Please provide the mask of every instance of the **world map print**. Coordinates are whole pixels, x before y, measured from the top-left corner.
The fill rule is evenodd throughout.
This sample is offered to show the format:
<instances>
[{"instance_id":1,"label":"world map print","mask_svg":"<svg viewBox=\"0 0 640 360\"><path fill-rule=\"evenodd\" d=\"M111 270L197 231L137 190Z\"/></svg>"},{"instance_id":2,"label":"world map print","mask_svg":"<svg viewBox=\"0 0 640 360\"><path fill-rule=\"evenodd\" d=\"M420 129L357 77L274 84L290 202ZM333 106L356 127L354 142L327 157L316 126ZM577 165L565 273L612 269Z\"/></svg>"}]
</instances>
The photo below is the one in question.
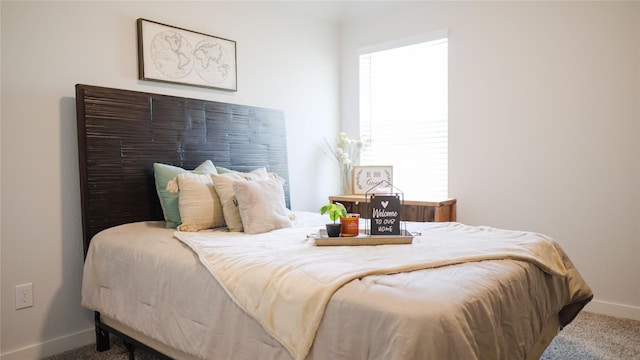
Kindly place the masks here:
<instances>
[{"instance_id":1,"label":"world map print","mask_svg":"<svg viewBox=\"0 0 640 360\"><path fill-rule=\"evenodd\" d=\"M199 42L193 47L191 43L183 36L175 32L168 31L164 31L155 36L151 45L151 55L154 65L166 76L173 79L185 78L194 68L198 76L208 83L215 84L221 83L230 75L231 65L228 61L229 54L226 54L220 43L209 40L203 40Z\"/></svg>"},{"instance_id":2,"label":"world map print","mask_svg":"<svg viewBox=\"0 0 640 360\"><path fill-rule=\"evenodd\" d=\"M169 26L145 20L139 18L139 28L144 62L141 69L141 79L175 82L233 90L236 86L235 42Z\"/></svg>"},{"instance_id":3,"label":"world map print","mask_svg":"<svg viewBox=\"0 0 640 360\"><path fill-rule=\"evenodd\" d=\"M192 59L193 49L186 38L174 32L167 31L157 34L151 44L151 57L156 68L169 78L176 79L182 78L189 74L193 67L193 63Z\"/></svg>"},{"instance_id":4,"label":"world map print","mask_svg":"<svg viewBox=\"0 0 640 360\"><path fill-rule=\"evenodd\" d=\"M203 40L197 44L193 52L195 61L194 66L199 75L206 81L213 83L217 83L221 82L229 76L231 67L229 63L224 61L229 57L224 51L223 47L218 43L207 40Z\"/></svg>"}]
</instances>

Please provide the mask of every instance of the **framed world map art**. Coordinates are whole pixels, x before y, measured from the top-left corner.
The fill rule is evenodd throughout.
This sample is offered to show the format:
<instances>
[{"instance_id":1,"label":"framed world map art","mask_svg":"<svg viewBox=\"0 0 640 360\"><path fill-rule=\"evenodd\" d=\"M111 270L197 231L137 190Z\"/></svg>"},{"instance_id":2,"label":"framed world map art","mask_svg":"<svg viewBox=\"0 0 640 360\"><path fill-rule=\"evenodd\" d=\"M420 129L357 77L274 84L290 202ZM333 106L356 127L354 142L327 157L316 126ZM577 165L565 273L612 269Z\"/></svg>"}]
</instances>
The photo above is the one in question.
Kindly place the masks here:
<instances>
[{"instance_id":1,"label":"framed world map art","mask_svg":"<svg viewBox=\"0 0 640 360\"><path fill-rule=\"evenodd\" d=\"M236 42L218 37L188 30L140 18L137 21L139 79L196 86L237 92Z\"/></svg>"}]
</instances>

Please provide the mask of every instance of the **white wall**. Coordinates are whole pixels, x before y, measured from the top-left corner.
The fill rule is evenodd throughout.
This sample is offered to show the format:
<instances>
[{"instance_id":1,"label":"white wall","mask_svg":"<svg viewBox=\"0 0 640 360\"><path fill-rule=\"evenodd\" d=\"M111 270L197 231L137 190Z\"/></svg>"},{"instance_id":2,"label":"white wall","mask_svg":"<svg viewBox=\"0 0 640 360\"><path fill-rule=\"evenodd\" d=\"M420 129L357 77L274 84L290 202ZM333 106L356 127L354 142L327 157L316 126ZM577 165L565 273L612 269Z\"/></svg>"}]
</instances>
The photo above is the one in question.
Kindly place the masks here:
<instances>
[{"instance_id":1,"label":"white wall","mask_svg":"<svg viewBox=\"0 0 640 360\"><path fill-rule=\"evenodd\" d=\"M338 126L338 87L337 27L333 23L293 13L280 4L239 2L13 2L2 0L1 5L2 64L1 203L2 222L1 235L1 359L35 359L93 341L92 325L93 315L79 306L82 263L81 229L74 85L80 83L162 93L280 109L286 112L289 149L292 206L297 209L316 211L331 192L315 175L323 137L335 136ZM238 89L235 93L137 80L136 30L135 20L140 17L231 39L237 41L238 71ZM33 283L34 307L15 311L13 297L15 284Z\"/></svg>"},{"instance_id":2,"label":"white wall","mask_svg":"<svg viewBox=\"0 0 640 360\"><path fill-rule=\"evenodd\" d=\"M594 291L595 301L588 307L593 311L640 319L640 142L640 2L422 2L378 18L342 27L342 119L357 119L357 48L398 38L405 38L444 29L449 32L449 136L450 196L458 199L458 220L469 224L535 231L551 235L563 246ZM345 126L357 134L357 124L351 122Z\"/></svg>"}]
</instances>

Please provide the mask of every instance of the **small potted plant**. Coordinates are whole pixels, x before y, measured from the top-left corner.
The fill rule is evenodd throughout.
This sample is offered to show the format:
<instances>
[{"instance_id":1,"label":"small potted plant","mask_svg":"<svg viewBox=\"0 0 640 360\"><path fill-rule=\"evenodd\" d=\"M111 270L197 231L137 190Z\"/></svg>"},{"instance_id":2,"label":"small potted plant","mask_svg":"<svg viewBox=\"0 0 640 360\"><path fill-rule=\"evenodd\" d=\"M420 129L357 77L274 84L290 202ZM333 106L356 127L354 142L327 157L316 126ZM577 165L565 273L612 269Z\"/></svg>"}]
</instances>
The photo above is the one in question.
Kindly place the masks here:
<instances>
[{"instance_id":1,"label":"small potted plant","mask_svg":"<svg viewBox=\"0 0 640 360\"><path fill-rule=\"evenodd\" d=\"M328 214L333 223L326 224L327 235L330 237L339 237L341 230L341 223L335 223L341 217L346 217L347 213L344 205L338 202L333 203L329 203L321 207L320 210L321 215Z\"/></svg>"}]
</instances>

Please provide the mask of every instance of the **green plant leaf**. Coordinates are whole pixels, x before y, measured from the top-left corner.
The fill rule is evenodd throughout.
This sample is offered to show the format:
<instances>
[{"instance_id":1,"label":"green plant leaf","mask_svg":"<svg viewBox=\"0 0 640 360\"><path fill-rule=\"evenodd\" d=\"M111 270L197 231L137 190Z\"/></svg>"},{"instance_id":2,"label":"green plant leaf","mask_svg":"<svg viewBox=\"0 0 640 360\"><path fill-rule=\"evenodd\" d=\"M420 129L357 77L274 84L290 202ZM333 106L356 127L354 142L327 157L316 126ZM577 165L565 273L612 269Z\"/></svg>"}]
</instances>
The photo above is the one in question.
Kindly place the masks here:
<instances>
[{"instance_id":1,"label":"green plant leaf","mask_svg":"<svg viewBox=\"0 0 640 360\"><path fill-rule=\"evenodd\" d=\"M330 219L335 223L340 217L346 217L346 209L343 204L338 202L334 203L329 203L322 206L320 210L321 215L328 214Z\"/></svg>"}]
</instances>

